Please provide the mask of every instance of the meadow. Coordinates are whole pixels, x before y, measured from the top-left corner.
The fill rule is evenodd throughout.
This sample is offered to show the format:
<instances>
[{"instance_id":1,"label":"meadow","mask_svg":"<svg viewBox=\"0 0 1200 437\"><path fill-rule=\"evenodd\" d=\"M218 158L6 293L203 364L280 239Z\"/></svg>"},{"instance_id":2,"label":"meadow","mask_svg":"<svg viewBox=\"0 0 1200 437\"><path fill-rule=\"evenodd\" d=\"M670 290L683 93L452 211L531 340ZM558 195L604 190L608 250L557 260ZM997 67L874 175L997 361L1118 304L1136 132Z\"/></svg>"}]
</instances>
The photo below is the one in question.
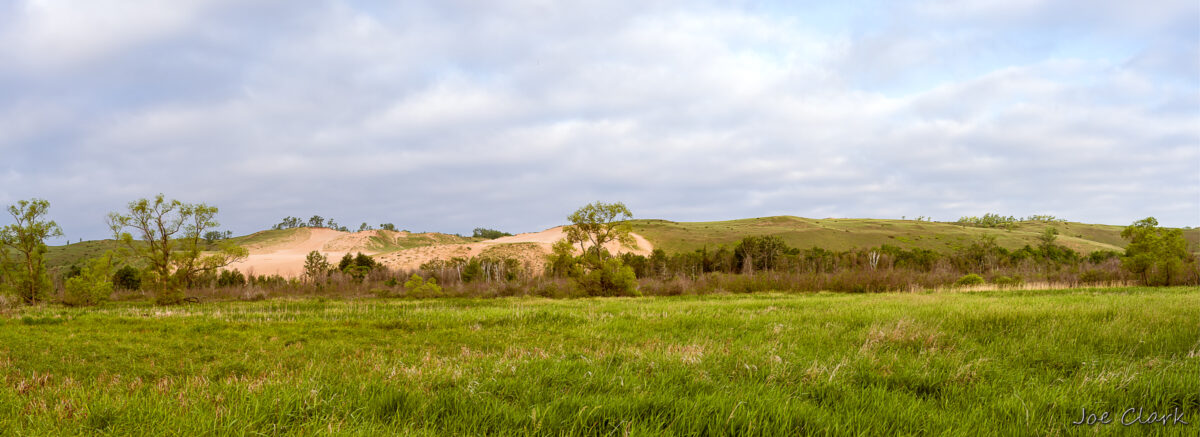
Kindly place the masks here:
<instances>
[{"instance_id":1,"label":"meadow","mask_svg":"<svg viewBox=\"0 0 1200 437\"><path fill-rule=\"evenodd\" d=\"M112 302L91 309L45 305L16 308L0 315L0 435L87 434L105 435L296 434L383 435L1104 435L1196 435L1200 425L1200 288L1193 286L868 294L718 294L670 297L547 299L532 297L484 299L277 299L254 302L218 301L167 307L135 302ZM1120 424L1120 415L1129 408L1141 408L1144 416L1177 413L1190 424ZM1113 424L1076 426L1083 412L1112 412Z\"/></svg>"}]
</instances>

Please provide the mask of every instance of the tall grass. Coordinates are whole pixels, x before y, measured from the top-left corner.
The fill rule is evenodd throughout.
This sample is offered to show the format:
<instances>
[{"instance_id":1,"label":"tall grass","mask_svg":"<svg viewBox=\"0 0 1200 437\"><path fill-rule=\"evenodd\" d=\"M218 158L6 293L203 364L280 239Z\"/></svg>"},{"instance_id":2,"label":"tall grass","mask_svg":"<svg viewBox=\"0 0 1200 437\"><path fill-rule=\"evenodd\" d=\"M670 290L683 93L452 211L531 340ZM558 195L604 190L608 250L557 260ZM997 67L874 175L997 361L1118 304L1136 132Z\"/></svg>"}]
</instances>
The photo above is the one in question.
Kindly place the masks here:
<instances>
[{"instance_id":1,"label":"tall grass","mask_svg":"<svg viewBox=\"0 0 1200 437\"><path fill-rule=\"evenodd\" d=\"M21 307L0 318L0 435L406 434L411 435L1013 435L1140 434L1195 435L1200 414L1196 377L1200 362L1200 288L1178 287L964 292L960 293L770 294L588 299L279 299L256 302L216 302L162 308L139 302L109 304L100 308ZM1193 425L1073 426L1083 410L1117 412L1138 407L1162 413L1178 411Z\"/></svg>"}]
</instances>

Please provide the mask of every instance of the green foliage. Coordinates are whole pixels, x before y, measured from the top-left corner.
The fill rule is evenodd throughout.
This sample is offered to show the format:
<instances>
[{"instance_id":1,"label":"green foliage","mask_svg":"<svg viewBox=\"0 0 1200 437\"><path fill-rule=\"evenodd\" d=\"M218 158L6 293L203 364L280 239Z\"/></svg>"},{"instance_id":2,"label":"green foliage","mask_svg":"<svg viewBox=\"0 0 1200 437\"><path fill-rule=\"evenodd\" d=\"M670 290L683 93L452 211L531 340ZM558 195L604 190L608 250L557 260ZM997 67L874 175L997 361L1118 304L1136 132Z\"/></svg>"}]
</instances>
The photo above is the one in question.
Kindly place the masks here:
<instances>
[{"instance_id":1,"label":"green foliage","mask_svg":"<svg viewBox=\"0 0 1200 437\"><path fill-rule=\"evenodd\" d=\"M555 277L564 277L571 276L573 271L581 271L578 267L579 259L573 255L573 245L568 239L563 239L555 242L552 246L552 253L547 256L546 274Z\"/></svg>"},{"instance_id":2,"label":"green foliage","mask_svg":"<svg viewBox=\"0 0 1200 437\"><path fill-rule=\"evenodd\" d=\"M397 230L394 224L390 223L384 223L379 225L379 228L383 230L393 231Z\"/></svg>"},{"instance_id":3,"label":"green foliage","mask_svg":"<svg viewBox=\"0 0 1200 437\"><path fill-rule=\"evenodd\" d=\"M636 276L632 268L623 264L620 258L608 258L601 262L600 265L579 276L575 279L579 287L590 296L638 296Z\"/></svg>"},{"instance_id":4,"label":"green foliage","mask_svg":"<svg viewBox=\"0 0 1200 437\"><path fill-rule=\"evenodd\" d=\"M213 230L204 233L203 238L208 245L212 245L217 243L218 241L225 240L232 238L232 231L224 231L224 232Z\"/></svg>"},{"instance_id":5,"label":"green foliage","mask_svg":"<svg viewBox=\"0 0 1200 437\"><path fill-rule=\"evenodd\" d=\"M1130 241L1122 261L1123 266L1131 272L1140 276L1145 285L1169 285L1180 277L1185 265L1193 265L1196 261L1187 250L1187 242L1183 237L1182 230L1159 228L1157 220L1151 216L1133 223L1122 231L1121 236Z\"/></svg>"},{"instance_id":6,"label":"green foliage","mask_svg":"<svg viewBox=\"0 0 1200 437\"><path fill-rule=\"evenodd\" d=\"M170 284L158 283L153 290L154 294L154 302L158 305L174 305L182 303L185 298L184 290L181 286Z\"/></svg>"},{"instance_id":7,"label":"green foliage","mask_svg":"<svg viewBox=\"0 0 1200 437\"><path fill-rule=\"evenodd\" d=\"M626 206L620 202L610 204L597 201L582 207L567 217L572 224L563 228L567 240L573 244L578 244L582 253L590 253L599 258L604 258L603 245L610 241L616 241L625 245L633 245L634 241L631 235L631 226L624 221L632 218L632 214Z\"/></svg>"},{"instance_id":8,"label":"green foliage","mask_svg":"<svg viewBox=\"0 0 1200 437\"><path fill-rule=\"evenodd\" d=\"M347 252L339 262L338 269L343 273L350 276L358 281L363 280L368 273L379 266L371 257L360 252L356 256L352 256Z\"/></svg>"},{"instance_id":9,"label":"green foliage","mask_svg":"<svg viewBox=\"0 0 1200 437\"><path fill-rule=\"evenodd\" d=\"M217 281L217 286L222 287L235 287L246 286L247 280L243 273L237 270L222 270L219 275Z\"/></svg>"},{"instance_id":10,"label":"green foliage","mask_svg":"<svg viewBox=\"0 0 1200 437\"><path fill-rule=\"evenodd\" d=\"M1113 259L1119 259L1121 255L1118 251L1107 250L1105 251L1094 251L1089 254L1087 258L1090 263L1095 264L1100 264L1108 260Z\"/></svg>"},{"instance_id":11,"label":"green foliage","mask_svg":"<svg viewBox=\"0 0 1200 437\"><path fill-rule=\"evenodd\" d=\"M129 265L125 265L119 269L113 274L112 281L115 288L126 290L136 290L140 289L142 281L141 271L134 267Z\"/></svg>"},{"instance_id":12,"label":"green foliage","mask_svg":"<svg viewBox=\"0 0 1200 437\"><path fill-rule=\"evenodd\" d=\"M1016 287L1022 285L1024 281L1021 277L1017 276L999 276L993 279L993 283L998 286L1003 287Z\"/></svg>"},{"instance_id":13,"label":"green foliage","mask_svg":"<svg viewBox=\"0 0 1200 437\"><path fill-rule=\"evenodd\" d=\"M734 254L738 263L746 273L751 273L756 270L766 270L775 268L778 259L791 250L779 236L749 236L742 239L734 249Z\"/></svg>"},{"instance_id":14,"label":"green foliage","mask_svg":"<svg viewBox=\"0 0 1200 437\"><path fill-rule=\"evenodd\" d=\"M311 282L317 282L325 278L332 267L328 261L327 257L322 254L318 251L314 250L307 254L304 266L304 275L306 279ZM345 259L350 256L348 254L343 259L347 267L352 261Z\"/></svg>"},{"instance_id":15,"label":"green foliage","mask_svg":"<svg viewBox=\"0 0 1200 437\"><path fill-rule=\"evenodd\" d=\"M513 234L497 230L485 228L475 228L473 231L472 237L475 238L494 239L512 235Z\"/></svg>"},{"instance_id":16,"label":"green foliage","mask_svg":"<svg viewBox=\"0 0 1200 437\"><path fill-rule=\"evenodd\" d=\"M44 300L53 287L44 260L47 249L45 240L51 237L62 236L62 229L53 221L45 219L50 205L48 201L36 198L29 200L21 200L7 208L15 223L0 228L0 292L10 288L28 305ZM16 252L15 259L9 259L9 249Z\"/></svg>"},{"instance_id":17,"label":"green foliage","mask_svg":"<svg viewBox=\"0 0 1200 437\"><path fill-rule=\"evenodd\" d=\"M983 277L979 275L971 273L973 274L968 274L961 277L955 281L954 285L959 287L966 286L982 285L986 282Z\"/></svg>"},{"instance_id":18,"label":"green foliage","mask_svg":"<svg viewBox=\"0 0 1200 437\"><path fill-rule=\"evenodd\" d=\"M404 288L406 289L408 296L422 298L437 297L442 295L443 290L438 284L436 278L430 278L426 279L417 274L413 274L404 284Z\"/></svg>"},{"instance_id":19,"label":"green foliage","mask_svg":"<svg viewBox=\"0 0 1200 437\"><path fill-rule=\"evenodd\" d=\"M109 226L117 240L123 242L129 253L141 260L154 275L150 276L156 283L153 288L156 292L165 294L155 299L160 302L176 302L182 299L182 288L192 286L196 279L203 274L215 271L247 257L249 252L240 246L224 243L217 251L204 252L207 248L202 237L210 229L216 228L219 224L215 219L218 208L204 204L189 204L174 200L166 200L163 194L159 194L153 199L141 199L129 203L125 214L113 212L108 215ZM125 229L136 231L141 244L135 244L134 236Z\"/></svg>"},{"instance_id":20,"label":"green foliage","mask_svg":"<svg viewBox=\"0 0 1200 437\"><path fill-rule=\"evenodd\" d=\"M1053 227L1047 227L1043 232L1038 238L1040 242L1039 247L1045 250L1055 247L1055 242L1059 233L1058 229Z\"/></svg>"},{"instance_id":21,"label":"green foliage","mask_svg":"<svg viewBox=\"0 0 1200 437\"><path fill-rule=\"evenodd\" d=\"M1031 215L1031 216L1023 218L1022 221L1029 221L1049 223L1064 223L1067 221L1065 219L1059 218L1052 215Z\"/></svg>"},{"instance_id":22,"label":"green foliage","mask_svg":"<svg viewBox=\"0 0 1200 437\"><path fill-rule=\"evenodd\" d=\"M1001 228L1011 230L1016 228L1017 219L1012 216L1005 217L998 214L988 213L981 217L962 217L955 223L964 226L968 226L988 228Z\"/></svg>"},{"instance_id":23,"label":"green foliage","mask_svg":"<svg viewBox=\"0 0 1200 437\"><path fill-rule=\"evenodd\" d=\"M111 280L112 252L101 257L89 260L83 266L79 275L69 278L65 282L65 288L63 296L63 303L70 306L91 306L96 305L108 299L113 290L114 286Z\"/></svg>"}]
</instances>

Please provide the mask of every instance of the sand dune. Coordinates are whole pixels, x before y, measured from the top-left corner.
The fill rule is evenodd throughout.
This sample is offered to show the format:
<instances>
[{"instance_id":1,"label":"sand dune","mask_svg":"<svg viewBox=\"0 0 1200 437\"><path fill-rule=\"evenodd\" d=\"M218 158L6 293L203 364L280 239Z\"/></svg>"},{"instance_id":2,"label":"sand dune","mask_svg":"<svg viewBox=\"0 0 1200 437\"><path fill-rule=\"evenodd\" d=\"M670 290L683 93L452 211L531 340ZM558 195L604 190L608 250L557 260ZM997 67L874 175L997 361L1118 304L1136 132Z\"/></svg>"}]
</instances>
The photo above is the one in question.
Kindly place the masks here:
<instances>
[{"instance_id":1,"label":"sand dune","mask_svg":"<svg viewBox=\"0 0 1200 437\"><path fill-rule=\"evenodd\" d=\"M285 277L297 277L303 274L303 265L308 254L315 250L326 256L333 264L346 254L361 252L372 256L378 261L391 268L400 269L415 269L427 262L437 259L447 260L456 257L474 257L486 252L503 252L504 256L520 259L529 271L541 271L544 266L544 255L549 254L553 243L566 236L561 226L534 233L526 233L479 242L448 244L437 244L381 253L371 250L371 237L380 236L391 239L408 238L411 233L377 230L349 233L323 228L300 228L287 239L256 245L246 246L250 253L246 260L229 266L248 274L263 275L276 274ZM648 256L653 249L652 244L640 235L633 234L637 248L623 247L614 242L604 245L612 254L629 252Z\"/></svg>"}]
</instances>

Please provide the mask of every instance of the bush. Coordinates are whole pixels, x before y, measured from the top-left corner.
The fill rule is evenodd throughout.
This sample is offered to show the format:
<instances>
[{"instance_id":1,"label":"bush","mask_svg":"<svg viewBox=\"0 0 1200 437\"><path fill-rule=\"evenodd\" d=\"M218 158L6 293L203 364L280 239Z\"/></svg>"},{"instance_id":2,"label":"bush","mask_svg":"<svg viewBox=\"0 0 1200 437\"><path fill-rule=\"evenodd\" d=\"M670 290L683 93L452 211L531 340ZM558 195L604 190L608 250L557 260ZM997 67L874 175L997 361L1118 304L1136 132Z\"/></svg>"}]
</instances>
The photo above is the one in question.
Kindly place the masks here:
<instances>
[{"instance_id":1,"label":"bush","mask_svg":"<svg viewBox=\"0 0 1200 437\"><path fill-rule=\"evenodd\" d=\"M1004 287L1014 287L1022 285L1024 281L1021 277L1017 276L1010 277L1006 276L1000 276L993 279L993 283L999 286Z\"/></svg>"},{"instance_id":2,"label":"bush","mask_svg":"<svg viewBox=\"0 0 1200 437\"><path fill-rule=\"evenodd\" d=\"M112 281L114 287L118 289L127 290L136 290L140 289L142 281L142 276L140 271L132 266L126 265L119 269L113 274Z\"/></svg>"},{"instance_id":3,"label":"bush","mask_svg":"<svg viewBox=\"0 0 1200 437\"><path fill-rule=\"evenodd\" d=\"M65 289L63 297L63 303L70 306L87 306L96 305L105 300L111 295L113 288L109 273L110 258L106 256L90 260L81 268L78 275L68 278L65 283Z\"/></svg>"},{"instance_id":4,"label":"bush","mask_svg":"<svg viewBox=\"0 0 1200 437\"><path fill-rule=\"evenodd\" d=\"M221 287L245 286L247 282L245 277L239 270L222 270L217 280L217 285Z\"/></svg>"},{"instance_id":5,"label":"bush","mask_svg":"<svg viewBox=\"0 0 1200 437\"><path fill-rule=\"evenodd\" d=\"M404 284L409 296L421 298L434 297L442 296L442 287L439 286L436 279L431 277L427 280L414 273Z\"/></svg>"},{"instance_id":6,"label":"bush","mask_svg":"<svg viewBox=\"0 0 1200 437\"><path fill-rule=\"evenodd\" d=\"M504 232L497 230L485 228L474 228L472 236L475 238L494 239L513 235L510 233Z\"/></svg>"},{"instance_id":7,"label":"bush","mask_svg":"<svg viewBox=\"0 0 1200 437\"><path fill-rule=\"evenodd\" d=\"M619 258L609 258L601 263L599 267L587 272L575 279L582 290L589 296L638 296L636 276L632 268L623 264Z\"/></svg>"},{"instance_id":8,"label":"bush","mask_svg":"<svg viewBox=\"0 0 1200 437\"><path fill-rule=\"evenodd\" d=\"M972 273L963 276L955 281L954 285L959 287L966 286L971 286L984 284L986 281L981 276Z\"/></svg>"}]
</instances>

